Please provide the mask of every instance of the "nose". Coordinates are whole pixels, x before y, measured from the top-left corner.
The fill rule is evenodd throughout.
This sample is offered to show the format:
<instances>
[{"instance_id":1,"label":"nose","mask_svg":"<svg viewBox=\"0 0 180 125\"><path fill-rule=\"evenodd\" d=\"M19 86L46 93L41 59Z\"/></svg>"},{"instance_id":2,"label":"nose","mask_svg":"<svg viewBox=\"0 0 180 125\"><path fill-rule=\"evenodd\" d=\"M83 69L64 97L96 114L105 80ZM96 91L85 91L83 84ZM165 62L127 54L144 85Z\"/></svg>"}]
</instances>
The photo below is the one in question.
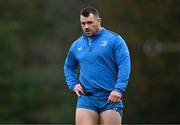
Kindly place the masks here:
<instances>
[{"instance_id":1,"label":"nose","mask_svg":"<svg viewBox=\"0 0 180 125\"><path fill-rule=\"evenodd\" d=\"M89 28L88 24L85 24L84 28L87 29Z\"/></svg>"}]
</instances>

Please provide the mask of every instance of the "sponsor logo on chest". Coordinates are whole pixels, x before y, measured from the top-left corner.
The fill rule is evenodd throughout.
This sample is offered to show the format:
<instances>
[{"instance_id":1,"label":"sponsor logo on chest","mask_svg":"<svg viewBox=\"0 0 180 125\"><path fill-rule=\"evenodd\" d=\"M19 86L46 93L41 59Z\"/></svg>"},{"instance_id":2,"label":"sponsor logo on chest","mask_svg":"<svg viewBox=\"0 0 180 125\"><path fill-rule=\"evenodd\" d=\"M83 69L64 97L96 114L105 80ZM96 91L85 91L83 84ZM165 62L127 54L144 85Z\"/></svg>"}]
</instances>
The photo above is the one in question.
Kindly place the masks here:
<instances>
[{"instance_id":1,"label":"sponsor logo on chest","mask_svg":"<svg viewBox=\"0 0 180 125\"><path fill-rule=\"evenodd\" d=\"M76 50L81 51L82 49L82 45L76 48L78 49Z\"/></svg>"}]
</instances>

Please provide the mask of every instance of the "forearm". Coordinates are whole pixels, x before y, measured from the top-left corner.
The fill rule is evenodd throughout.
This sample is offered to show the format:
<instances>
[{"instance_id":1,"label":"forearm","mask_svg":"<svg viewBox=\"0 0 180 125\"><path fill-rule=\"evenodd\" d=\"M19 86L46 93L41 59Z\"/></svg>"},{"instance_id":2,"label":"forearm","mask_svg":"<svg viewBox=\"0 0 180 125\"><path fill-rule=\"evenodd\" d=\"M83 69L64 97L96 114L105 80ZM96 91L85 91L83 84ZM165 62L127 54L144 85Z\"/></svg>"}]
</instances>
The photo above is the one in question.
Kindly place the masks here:
<instances>
[{"instance_id":1,"label":"forearm","mask_svg":"<svg viewBox=\"0 0 180 125\"><path fill-rule=\"evenodd\" d=\"M130 58L129 54L126 54L123 59L122 62L118 67L118 73L117 82L114 88L116 90L123 94L126 89L126 87L127 87L130 74L130 68L131 70L130 63Z\"/></svg>"},{"instance_id":2,"label":"forearm","mask_svg":"<svg viewBox=\"0 0 180 125\"><path fill-rule=\"evenodd\" d=\"M73 91L75 86L78 82L77 75L75 71L75 69L68 67L70 66L65 65L64 67L64 71L66 80L66 82L70 90Z\"/></svg>"}]
</instances>

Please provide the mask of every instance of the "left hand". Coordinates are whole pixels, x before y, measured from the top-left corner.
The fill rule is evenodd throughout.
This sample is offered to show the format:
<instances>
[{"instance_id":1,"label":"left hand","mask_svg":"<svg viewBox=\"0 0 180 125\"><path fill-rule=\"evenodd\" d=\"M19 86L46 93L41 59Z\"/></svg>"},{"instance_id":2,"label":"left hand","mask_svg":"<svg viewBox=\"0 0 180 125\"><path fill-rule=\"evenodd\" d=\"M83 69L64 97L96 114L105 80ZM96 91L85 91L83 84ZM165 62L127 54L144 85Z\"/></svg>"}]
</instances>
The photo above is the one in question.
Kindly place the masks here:
<instances>
[{"instance_id":1,"label":"left hand","mask_svg":"<svg viewBox=\"0 0 180 125\"><path fill-rule=\"evenodd\" d=\"M122 96L122 94L120 92L113 90L110 94L108 98L108 103L116 103L120 101Z\"/></svg>"}]
</instances>

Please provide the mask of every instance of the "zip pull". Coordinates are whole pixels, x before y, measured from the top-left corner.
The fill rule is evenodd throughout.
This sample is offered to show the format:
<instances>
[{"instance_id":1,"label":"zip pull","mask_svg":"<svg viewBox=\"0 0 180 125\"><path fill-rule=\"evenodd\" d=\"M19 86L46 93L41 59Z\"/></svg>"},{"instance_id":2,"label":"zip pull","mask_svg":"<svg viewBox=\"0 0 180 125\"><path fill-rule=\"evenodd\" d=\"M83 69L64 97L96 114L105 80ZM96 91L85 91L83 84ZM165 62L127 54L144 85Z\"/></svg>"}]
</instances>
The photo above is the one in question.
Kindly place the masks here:
<instances>
[{"instance_id":1,"label":"zip pull","mask_svg":"<svg viewBox=\"0 0 180 125\"><path fill-rule=\"evenodd\" d=\"M88 37L88 45L91 46L92 44L92 40L93 42L92 38Z\"/></svg>"}]
</instances>

